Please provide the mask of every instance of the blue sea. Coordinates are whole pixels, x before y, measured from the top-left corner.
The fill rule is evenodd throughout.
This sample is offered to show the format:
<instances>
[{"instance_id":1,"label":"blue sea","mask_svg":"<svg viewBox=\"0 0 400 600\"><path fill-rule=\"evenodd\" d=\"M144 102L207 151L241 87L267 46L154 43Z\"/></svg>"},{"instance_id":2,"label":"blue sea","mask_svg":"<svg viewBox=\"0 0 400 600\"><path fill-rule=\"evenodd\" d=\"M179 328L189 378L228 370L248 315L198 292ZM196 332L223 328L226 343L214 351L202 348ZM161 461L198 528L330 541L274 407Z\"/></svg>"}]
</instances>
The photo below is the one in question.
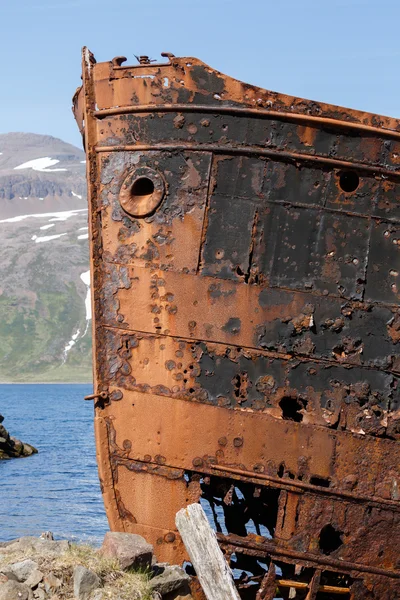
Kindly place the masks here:
<instances>
[{"instance_id":1,"label":"blue sea","mask_svg":"<svg viewBox=\"0 0 400 600\"><path fill-rule=\"evenodd\" d=\"M3 424L10 434L36 447L40 453L26 458L0 461L0 542L26 535L39 535L45 531L52 531L57 539L66 539L100 544L108 527L98 480L93 429L93 403L84 401L83 397L92 392L92 386L80 384L17 384L7 385L0 385L0 412L4 417Z\"/></svg>"}]
</instances>

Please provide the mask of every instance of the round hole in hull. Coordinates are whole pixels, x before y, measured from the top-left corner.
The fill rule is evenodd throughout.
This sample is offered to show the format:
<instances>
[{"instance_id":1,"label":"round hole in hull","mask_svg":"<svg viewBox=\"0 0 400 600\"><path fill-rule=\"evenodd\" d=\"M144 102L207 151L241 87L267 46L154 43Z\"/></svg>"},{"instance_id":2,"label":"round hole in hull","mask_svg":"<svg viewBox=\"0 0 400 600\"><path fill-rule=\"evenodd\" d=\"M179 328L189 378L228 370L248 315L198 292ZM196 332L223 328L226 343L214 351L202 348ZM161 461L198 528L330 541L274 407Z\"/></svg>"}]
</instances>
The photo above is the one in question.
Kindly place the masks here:
<instances>
[{"instance_id":1,"label":"round hole in hull","mask_svg":"<svg viewBox=\"0 0 400 600\"><path fill-rule=\"evenodd\" d=\"M123 210L130 216L137 218L149 216L159 207L163 198L165 188L163 179L160 173L148 167L141 167L129 173L125 178L120 191L119 198Z\"/></svg>"},{"instance_id":2,"label":"round hole in hull","mask_svg":"<svg viewBox=\"0 0 400 600\"><path fill-rule=\"evenodd\" d=\"M357 173L353 171L342 171L339 175L339 183L340 187L344 192L349 193L354 192L358 187L360 182L359 177Z\"/></svg>"},{"instance_id":3,"label":"round hole in hull","mask_svg":"<svg viewBox=\"0 0 400 600\"><path fill-rule=\"evenodd\" d=\"M154 190L154 183L150 178L146 177L140 177L134 181L131 188L131 194L132 198L140 200L144 198L147 198L153 194Z\"/></svg>"}]
</instances>

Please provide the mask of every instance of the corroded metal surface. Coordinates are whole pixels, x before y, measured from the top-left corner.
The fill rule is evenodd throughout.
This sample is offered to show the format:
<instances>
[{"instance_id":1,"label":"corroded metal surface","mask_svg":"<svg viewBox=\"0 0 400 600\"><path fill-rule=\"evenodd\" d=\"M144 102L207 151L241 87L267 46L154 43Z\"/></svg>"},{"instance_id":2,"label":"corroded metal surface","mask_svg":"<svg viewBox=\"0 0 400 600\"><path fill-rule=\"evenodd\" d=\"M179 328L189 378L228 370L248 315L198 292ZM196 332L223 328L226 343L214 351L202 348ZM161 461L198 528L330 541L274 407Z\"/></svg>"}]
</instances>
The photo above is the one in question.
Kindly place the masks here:
<instances>
[{"instance_id":1,"label":"corroded metal surface","mask_svg":"<svg viewBox=\"0 0 400 600\"><path fill-rule=\"evenodd\" d=\"M228 78L195 59L168 57L166 64L153 64L144 56L136 66L123 66L123 56L99 65L85 48L83 56L83 84L74 97L74 110L87 152L94 321L95 419L99 473L111 528L143 534L154 545L159 560L185 561L186 555L174 523L176 512L191 501L207 503L222 547L238 573L238 587L243 598L265 598L391 600L398 597L400 570L399 558L400 318L400 125L396 120L272 93Z\"/></svg>"}]
</instances>

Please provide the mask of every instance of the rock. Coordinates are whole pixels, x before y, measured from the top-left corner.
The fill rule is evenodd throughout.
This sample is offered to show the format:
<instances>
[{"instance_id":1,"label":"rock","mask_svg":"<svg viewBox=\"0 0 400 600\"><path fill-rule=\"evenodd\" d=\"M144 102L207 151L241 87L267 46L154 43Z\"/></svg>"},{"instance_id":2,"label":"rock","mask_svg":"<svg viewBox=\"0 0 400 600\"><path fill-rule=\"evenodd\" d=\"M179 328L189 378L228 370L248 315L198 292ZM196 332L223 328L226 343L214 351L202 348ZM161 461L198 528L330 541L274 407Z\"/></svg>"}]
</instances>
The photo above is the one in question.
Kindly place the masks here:
<instances>
[{"instance_id":1,"label":"rock","mask_svg":"<svg viewBox=\"0 0 400 600\"><path fill-rule=\"evenodd\" d=\"M4 440L4 442L2 441L1 443L7 443L10 437L8 432L3 425L0 425L0 435L2 440Z\"/></svg>"},{"instance_id":2,"label":"rock","mask_svg":"<svg viewBox=\"0 0 400 600\"><path fill-rule=\"evenodd\" d=\"M34 569L30 574L26 581L25 580L25 584L32 588L36 588L43 579L44 575L40 570Z\"/></svg>"},{"instance_id":3,"label":"rock","mask_svg":"<svg viewBox=\"0 0 400 600\"><path fill-rule=\"evenodd\" d=\"M36 448L28 444L25 444L16 438L14 437L10 437L9 433L1 423L5 418L0 414L0 459L19 458L17 457L29 456L33 454L38 452Z\"/></svg>"},{"instance_id":4,"label":"rock","mask_svg":"<svg viewBox=\"0 0 400 600\"><path fill-rule=\"evenodd\" d=\"M18 581L18 579L14 572L11 571L9 567L6 567L1 570L1 574L6 577L6 580L11 580Z\"/></svg>"},{"instance_id":5,"label":"rock","mask_svg":"<svg viewBox=\"0 0 400 600\"><path fill-rule=\"evenodd\" d=\"M11 456L16 457L30 456L31 455L38 452L36 448L35 448L29 444L21 442L21 441L14 437L10 437L8 445L9 445L9 452Z\"/></svg>"},{"instance_id":6,"label":"rock","mask_svg":"<svg viewBox=\"0 0 400 600\"><path fill-rule=\"evenodd\" d=\"M142 536L128 533L112 532L107 532L104 538L103 544L100 550L102 554L109 557L118 559L121 569L125 570L131 567L136 568L145 568L151 566L153 552L153 548Z\"/></svg>"},{"instance_id":7,"label":"rock","mask_svg":"<svg viewBox=\"0 0 400 600\"><path fill-rule=\"evenodd\" d=\"M24 584L16 581L8 581L0 586L0 600L31 600L33 597L32 592L30 588Z\"/></svg>"},{"instance_id":8,"label":"rock","mask_svg":"<svg viewBox=\"0 0 400 600\"><path fill-rule=\"evenodd\" d=\"M13 541L5 547L1 549L1 553L14 552L21 552L33 554L33 553L37 553L42 556L57 556L67 551L70 546L69 542L65 540L60 541L56 541L45 539L26 536Z\"/></svg>"},{"instance_id":9,"label":"rock","mask_svg":"<svg viewBox=\"0 0 400 600\"><path fill-rule=\"evenodd\" d=\"M50 573L46 575L43 579L45 591L48 593L52 593L58 590L62 585L62 581L55 576L51 571Z\"/></svg>"},{"instance_id":10,"label":"rock","mask_svg":"<svg viewBox=\"0 0 400 600\"><path fill-rule=\"evenodd\" d=\"M16 454L21 455L23 452L23 444L21 441L14 437L11 437L10 440L10 445L12 446L12 450L14 454Z\"/></svg>"},{"instance_id":11,"label":"rock","mask_svg":"<svg viewBox=\"0 0 400 600\"><path fill-rule=\"evenodd\" d=\"M11 572L15 574L16 577L19 582L25 582L29 577L32 572L33 571L38 569L38 563L27 558L26 560L19 562L11 564L9 568Z\"/></svg>"},{"instance_id":12,"label":"rock","mask_svg":"<svg viewBox=\"0 0 400 600\"><path fill-rule=\"evenodd\" d=\"M180 566L164 566L161 573L155 575L149 582L150 586L153 591L158 591L163 596L181 588L189 583L190 577Z\"/></svg>"},{"instance_id":13,"label":"rock","mask_svg":"<svg viewBox=\"0 0 400 600\"><path fill-rule=\"evenodd\" d=\"M39 600L45 600L47 597L47 595L43 588L37 588L34 592L34 598L36 598Z\"/></svg>"},{"instance_id":14,"label":"rock","mask_svg":"<svg viewBox=\"0 0 400 600\"><path fill-rule=\"evenodd\" d=\"M22 445L22 449L21 456L27 457L32 455L38 453L38 450L34 447L31 445L27 443L23 443Z\"/></svg>"},{"instance_id":15,"label":"rock","mask_svg":"<svg viewBox=\"0 0 400 600\"><path fill-rule=\"evenodd\" d=\"M90 593L95 589L99 587L101 583L99 577L92 571L82 566L77 566L74 570L73 577L74 597L80 600L85 600L83 599L89 598Z\"/></svg>"}]
</instances>

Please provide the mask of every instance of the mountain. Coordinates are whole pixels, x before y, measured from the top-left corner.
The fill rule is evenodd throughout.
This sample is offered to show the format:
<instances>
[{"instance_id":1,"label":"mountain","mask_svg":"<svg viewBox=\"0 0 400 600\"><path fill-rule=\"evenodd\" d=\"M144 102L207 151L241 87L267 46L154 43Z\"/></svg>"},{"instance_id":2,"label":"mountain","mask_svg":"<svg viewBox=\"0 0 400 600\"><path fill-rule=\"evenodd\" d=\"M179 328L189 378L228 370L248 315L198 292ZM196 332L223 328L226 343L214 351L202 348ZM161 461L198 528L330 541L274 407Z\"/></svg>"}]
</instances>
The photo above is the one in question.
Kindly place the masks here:
<instances>
[{"instance_id":1,"label":"mountain","mask_svg":"<svg viewBox=\"0 0 400 600\"><path fill-rule=\"evenodd\" d=\"M83 151L58 139L48 136L24 133L9 133L0 135L0 207L2 219L21 214L27 214L49 212L53 210L67 210L85 207L83 199L86 193L85 168L85 155Z\"/></svg>"},{"instance_id":2,"label":"mountain","mask_svg":"<svg viewBox=\"0 0 400 600\"><path fill-rule=\"evenodd\" d=\"M0 381L91 381L91 328L87 215L85 168L85 156L82 150L53 137L26 133L0 134Z\"/></svg>"}]
</instances>

